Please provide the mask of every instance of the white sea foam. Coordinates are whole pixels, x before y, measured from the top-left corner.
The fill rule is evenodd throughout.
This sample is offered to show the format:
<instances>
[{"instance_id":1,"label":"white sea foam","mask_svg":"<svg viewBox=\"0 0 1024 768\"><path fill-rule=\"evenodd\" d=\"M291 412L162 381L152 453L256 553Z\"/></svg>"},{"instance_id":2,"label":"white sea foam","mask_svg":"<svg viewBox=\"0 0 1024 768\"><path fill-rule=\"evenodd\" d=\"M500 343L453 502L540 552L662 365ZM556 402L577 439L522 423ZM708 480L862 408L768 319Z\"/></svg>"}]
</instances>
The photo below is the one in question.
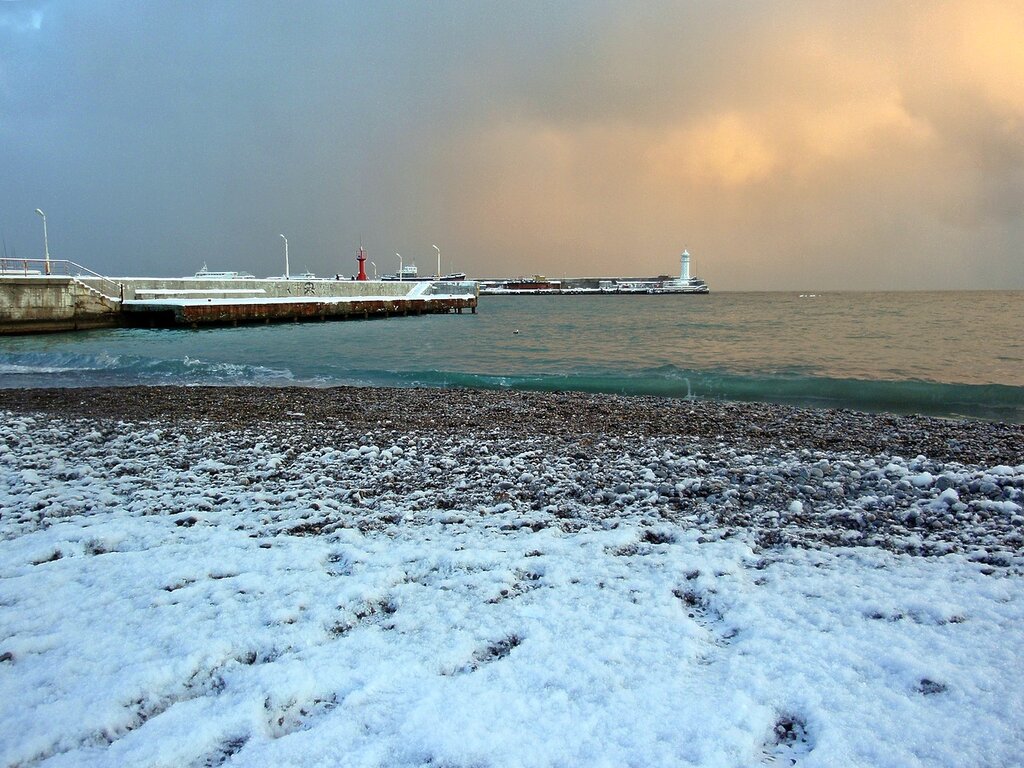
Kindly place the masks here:
<instances>
[{"instance_id":1,"label":"white sea foam","mask_svg":"<svg viewBox=\"0 0 1024 768\"><path fill-rule=\"evenodd\" d=\"M9 381L16 386L76 386L144 384L227 384L276 386L290 384L323 385L324 378L317 376L301 381L289 369L262 365L211 361L187 356L177 359L146 358L134 355L86 354L34 354L10 356L8 360L0 362L0 374L14 377Z\"/></svg>"},{"instance_id":2,"label":"white sea foam","mask_svg":"<svg viewBox=\"0 0 1024 768\"><path fill-rule=\"evenodd\" d=\"M83 369L62 366L23 365L8 363L0 363L0 375L7 374L48 374L65 373Z\"/></svg>"}]
</instances>

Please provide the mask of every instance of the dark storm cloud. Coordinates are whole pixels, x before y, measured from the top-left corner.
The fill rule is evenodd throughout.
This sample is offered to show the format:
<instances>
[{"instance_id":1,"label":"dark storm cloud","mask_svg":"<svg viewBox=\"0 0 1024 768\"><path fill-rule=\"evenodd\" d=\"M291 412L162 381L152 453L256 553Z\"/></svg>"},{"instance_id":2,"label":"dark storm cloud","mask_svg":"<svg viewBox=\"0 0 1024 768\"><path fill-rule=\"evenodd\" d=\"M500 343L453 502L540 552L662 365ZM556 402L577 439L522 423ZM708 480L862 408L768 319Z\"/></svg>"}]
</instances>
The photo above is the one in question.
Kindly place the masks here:
<instances>
[{"instance_id":1,"label":"dark storm cloud","mask_svg":"<svg viewBox=\"0 0 1024 768\"><path fill-rule=\"evenodd\" d=\"M848 4L832 3L572 3L96 2L0 2L0 222L8 247L25 256L41 249L37 205L48 212L52 252L107 272L186 274L203 264L269 273L281 270L279 231L288 234L293 264L326 274L353 269L352 256L361 238L381 271L397 267L394 251L432 266L432 243L441 245L450 267L477 274L665 272L685 244L695 253L700 272L718 288L1022 287L1023 102L1019 85L1024 78L1024 7L1021 3Z\"/></svg>"}]
</instances>

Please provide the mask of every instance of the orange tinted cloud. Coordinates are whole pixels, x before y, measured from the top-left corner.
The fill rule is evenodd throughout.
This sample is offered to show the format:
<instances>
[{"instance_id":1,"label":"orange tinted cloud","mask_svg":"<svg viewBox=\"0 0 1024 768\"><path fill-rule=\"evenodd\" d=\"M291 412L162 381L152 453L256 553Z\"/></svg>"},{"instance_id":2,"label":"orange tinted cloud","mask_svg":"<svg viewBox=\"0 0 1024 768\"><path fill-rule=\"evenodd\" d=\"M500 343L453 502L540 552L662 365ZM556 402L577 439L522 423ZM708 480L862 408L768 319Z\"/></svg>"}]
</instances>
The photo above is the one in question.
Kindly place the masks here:
<instances>
[{"instance_id":1,"label":"orange tinted cloud","mask_svg":"<svg viewBox=\"0 0 1024 768\"><path fill-rule=\"evenodd\" d=\"M497 4L444 0L427 5L271 4L274 14L98 0L87 4L50 4L40 29L4 23L25 14L0 1L0 165L15 182L0 190L0 210L26 211L9 237L21 250L38 241L33 207L64 208L61 230L78 257L103 271L124 269L125 261L158 271L182 258L221 258L255 270L278 269L278 231L291 232L293 253L309 253L316 272L349 271L354 247L361 239L375 256L396 252L423 259L437 241L460 268L476 274L655 274L673 269L683 246L714 288L835 288L1024 287L1024 0L860 0L855 3L780 0L770 3L575 0Z\"/></svg>"},{"instance_id":2,"label":"orange tinted cloud","mask_svg":"<svg viewBox=\"0 0 1024 768\"><path fill-rule=\"evenodd\" d=\"M754 121L734 113L713 116L687 129L672 131L661 141L655 141L646 154L652 177L657 181L732 187L755 183L763 180L775 170L779 159L770 141Z\"/></svg>"},{"instance_id":3,"label":"orange tinted cloud","mask_svg":"<svg viewBox=\"0 0 1024 768\"><path fill-rule=\"evenodd\" d=\"M922 48L933 53L929 62L918 61L923 68L929 68L932 82L938 87L967 91L982 94L990 103L1006 110L1018 118L1024 117L1024 3L990 2L981 1L944 4L929 13L923 14L918 27Z\"/></svg>"},{"instance_id":4,"label":"orange tinted cloud","mask_svg":"<svg viewBox=\"0 0 1024 768\"><path fill-rule=\"evenodd\" d=\"M814 10L788 20L781 11L741 27L746 37L696 42L705 29L682 29L677 46L640 50L635 34L604 48L631 64L620 70L605 59L585 68L587 98L580 103L578 80L560 83L566 97L558 101L559 72L553 70L542 101L517 103L515 111L495 110L495 123L478 134L460 172L466 181L455 207L468 207L480 221L474 238L479 252L502 251L512 241L524 272L564 263L570 245L581 250L578 272L621 269L619 255L639 250L642 272L664 271L684 244L702 256L704 275L732 287L940 287L975 280L977 285L1024 284L1024 269L1004 245L1022 237L1020 218L1005 216L1024 190L1024 4L965 2L892 7L884 3ZM637 61L647 63L632 98L622 87L622 72L637 74ZM721 54L713 65L687 56L688 42ZM603 89L603 67L614 72ZM651 48L667 37L653 34Z\"/></svg>"}]
</instances>

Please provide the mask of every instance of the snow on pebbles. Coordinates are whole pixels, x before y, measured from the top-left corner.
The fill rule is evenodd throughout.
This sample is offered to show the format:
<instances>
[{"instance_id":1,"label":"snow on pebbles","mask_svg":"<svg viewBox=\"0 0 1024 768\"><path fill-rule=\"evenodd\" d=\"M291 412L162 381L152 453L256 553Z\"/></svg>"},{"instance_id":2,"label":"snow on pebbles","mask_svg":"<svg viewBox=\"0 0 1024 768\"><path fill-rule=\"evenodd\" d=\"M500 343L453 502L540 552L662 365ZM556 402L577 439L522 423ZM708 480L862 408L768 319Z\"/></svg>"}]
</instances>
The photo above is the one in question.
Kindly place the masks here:
<instances>
[{"instance_id":1,"label":"snow on pebbles","mask_svg":"<svg viewBox=\"0 0 1024 768\"><path fill-rule=\"evenodd\" d=\"M929 458L760 449L748 452L722 444L661 436L596 436L587 446L558 435L347 428L340 424L320 433L293 423L131 422L0 411L0 764L7 766L482 766L1019 765L1024 757L1024 595L1021 591L1024 466L942 464Z\"/></svg>"}]
</instances>

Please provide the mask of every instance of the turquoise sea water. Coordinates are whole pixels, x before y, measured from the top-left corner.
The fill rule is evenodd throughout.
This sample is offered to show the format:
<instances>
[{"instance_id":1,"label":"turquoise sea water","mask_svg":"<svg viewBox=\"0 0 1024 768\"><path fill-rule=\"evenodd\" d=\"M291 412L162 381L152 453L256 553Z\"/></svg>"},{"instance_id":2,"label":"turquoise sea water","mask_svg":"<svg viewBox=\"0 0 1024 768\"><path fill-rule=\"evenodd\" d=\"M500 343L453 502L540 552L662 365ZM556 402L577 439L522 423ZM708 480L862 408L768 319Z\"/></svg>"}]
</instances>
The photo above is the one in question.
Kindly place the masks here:
<instances>
[{"instance_id":1,"label":"turquoise sea water","mask_svg":"<svg viewBox=\"0 0 1024 768\"><path fill-rule=\"evenodd\" d=\"M22 387L147 384L369 385L567 390L760 401L948 416L962 415L1024 423L1024 292L950 292L946 293L714 293L708 296L572 296L481 297L478 313L381 320L190 330L116 330L24 337L0 337L0 387Z\"/></svg>"}]
</instances>

